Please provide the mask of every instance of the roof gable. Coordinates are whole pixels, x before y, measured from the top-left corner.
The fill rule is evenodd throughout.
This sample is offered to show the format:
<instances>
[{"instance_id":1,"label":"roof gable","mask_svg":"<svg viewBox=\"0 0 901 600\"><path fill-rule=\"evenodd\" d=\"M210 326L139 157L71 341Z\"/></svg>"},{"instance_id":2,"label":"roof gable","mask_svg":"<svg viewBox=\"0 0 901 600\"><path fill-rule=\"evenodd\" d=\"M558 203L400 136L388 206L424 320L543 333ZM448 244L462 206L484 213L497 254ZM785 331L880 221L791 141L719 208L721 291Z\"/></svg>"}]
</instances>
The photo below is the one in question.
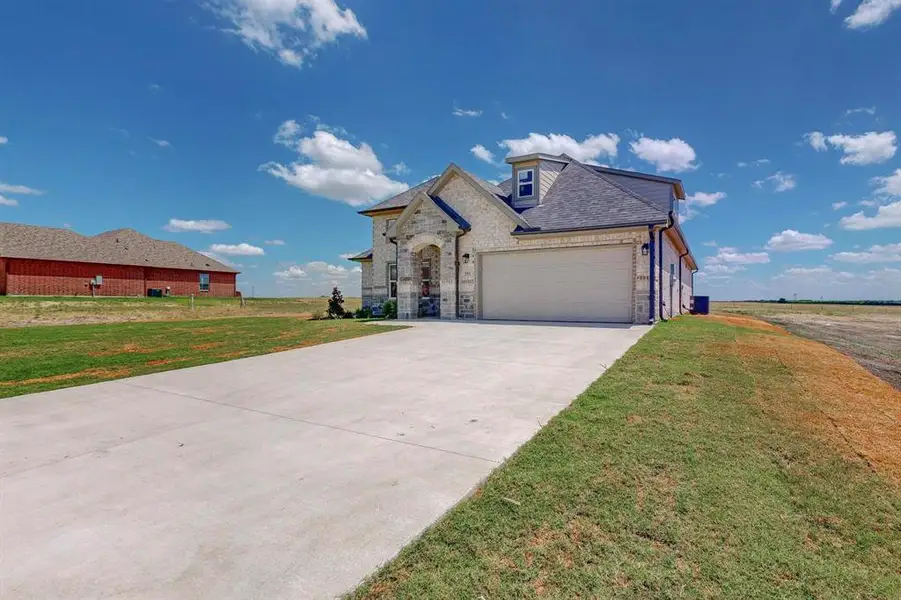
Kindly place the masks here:
<instances>
[{"instance_id":1,"label":"roof gable","mask_svg":"<svg viewBox=\"0 0 901 600\"><path fill-rule=\"evenodd\" d=\"M365 210L359 211L360 214L368 215L371 213L375 213L386 210L405 208L419 192L427 190L438 180L439 176L435 176L425 181L410 188L400 194L385 200Z\"/></svg>"},{"instance_id":2,"label":"roof gable","mask_svg":"<svg viewBox=\"0 0 901 600\"><path fill-rule=\"evenodd\" d=\"M506 201L505 195L499 187L484 181L451 163L443 173L428 190L428 195L437 196L442 188L455 176L466 182L482 194L484 198L520 227L526 228L530 227L528 221L511 207Z\"/></svg>"},{"instance_id":3,"label":"roof gable","mask_svg":"<svg viewBox=\"0 0 901 600\"><path fill-rule=\"evenodd\" d=\"M424 203L428 203L433 205L441 212L449 218L447 230L461 232L467 231L471 228L469 223L444 201L439 197L430 195L420 191L415 196L386 232L387 238L396 238L398 229L404 225L420 207Z\"/></svg>"}]
</instances>

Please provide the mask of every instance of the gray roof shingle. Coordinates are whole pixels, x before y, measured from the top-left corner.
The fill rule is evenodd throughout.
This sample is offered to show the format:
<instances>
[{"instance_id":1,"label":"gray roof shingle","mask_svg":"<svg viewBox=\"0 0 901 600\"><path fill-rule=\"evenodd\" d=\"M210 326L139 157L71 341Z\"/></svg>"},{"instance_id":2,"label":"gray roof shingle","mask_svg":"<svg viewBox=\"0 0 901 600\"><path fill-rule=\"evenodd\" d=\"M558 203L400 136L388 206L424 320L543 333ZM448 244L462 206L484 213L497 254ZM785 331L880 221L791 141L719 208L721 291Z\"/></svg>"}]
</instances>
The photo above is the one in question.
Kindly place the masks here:
<instances>
[{"instance_id":1,"label":"gray roof shingle","mask_svg":"<svg viewBox=\"0 0 901 600\"><path fill-rule=\"evenodd\" d=\"M132 229L118 229L91 236L84 236L71 230L12 223L0 223L0 257L139 266L234 273L238 271L202 254L175 242L153 239Z\"/></svg>"},{"instance_id":2,"label":"gray roof shingle","mask_svg":"<svg viewBox=\"0 0 901 600\"><path fill-rule=\"evenodd\" d=\"M432 186L439 176L435 176L391 198L389 198L371 207L360 212L364 214L371 212L389 209L406 207L412 200L419 191L426 191Z\"/></svg>"},{"instance_id":3,"label":"gray roof shingle","mask_svg":"<svg viewBox=\"0 0 901 600\"><path fill-rule=\"evenodd\" d=\"M542 230L555 230L597 228L665 222L668 216L667 212L606 176L574 160L559 174L539 205L525 210L522 214L534 228Z\"/></svg>"},{"instance_id":4,"label":"gray roof shingle","mask_svg":"<svg viewBox=\"0 0 901 600\"><path fill-rule=\"evenodd\" d=\"M368 260L372 259L373 255L373 249L371 248L347 259L353 261L357 261Z\"/></svg>"}]
</instances>

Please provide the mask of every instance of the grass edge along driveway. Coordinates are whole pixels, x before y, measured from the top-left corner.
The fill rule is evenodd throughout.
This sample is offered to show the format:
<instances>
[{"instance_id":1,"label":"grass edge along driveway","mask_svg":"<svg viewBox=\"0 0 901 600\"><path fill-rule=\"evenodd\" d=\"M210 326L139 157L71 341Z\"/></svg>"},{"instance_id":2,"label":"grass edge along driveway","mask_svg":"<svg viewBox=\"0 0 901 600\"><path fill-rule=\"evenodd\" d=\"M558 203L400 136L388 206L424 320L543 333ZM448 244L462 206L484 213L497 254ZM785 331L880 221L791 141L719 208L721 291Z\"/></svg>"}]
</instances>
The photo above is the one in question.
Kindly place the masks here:
<instances>
[{"instance_id":1,"label":"grass edge along driveway","mask_svg":"<svg viewBox=\"0 0 901 600\"><path fill-rule=\"evenodd\" d=\"M348 597L353 598L692 598L696 597L901 598L901 487L866 461L867 448L852 449L818 426L821 398L805 376L805 341L756 320L684 318L658 325L468 497ZM895 391L837 352L839 365L887 393ZM800 359L784 359L770 349L781 344Z\"/></svg>"},{"instance_id":2,"label":"grass edge along driveway","mask_svg":"<svg viewBox=\"0 0 901 600\"><path fill-rule=\"evenodd\" d=\"M327 320L311 321L290 317L248 317L239 319L124 323L89 325L77 325L0 329L0 398L81 385L277 352L390 331L399 327L368 324L351 320Z\"/></svg>"}]
</instances>

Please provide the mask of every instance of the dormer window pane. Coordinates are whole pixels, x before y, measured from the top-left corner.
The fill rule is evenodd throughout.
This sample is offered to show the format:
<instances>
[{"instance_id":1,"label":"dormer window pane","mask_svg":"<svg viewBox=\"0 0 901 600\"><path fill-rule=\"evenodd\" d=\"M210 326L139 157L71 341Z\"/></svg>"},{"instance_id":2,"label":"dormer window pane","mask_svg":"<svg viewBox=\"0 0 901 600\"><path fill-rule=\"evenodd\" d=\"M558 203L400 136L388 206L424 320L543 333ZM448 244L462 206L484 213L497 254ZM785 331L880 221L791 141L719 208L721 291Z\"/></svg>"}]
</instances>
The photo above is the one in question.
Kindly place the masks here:
<instances>
[{"instance_id":1,"label":"dormer window pane","mask_svg":"<svg viewBox=\"0 0 901 600\"><path fill-rule=\"evenodd\" d=\"M518 185L517 190L517 197L521 199L524 198L529 198L534 196L534 169L521 169L517 171L517 181Z\"/></svg>"}]
</instances>

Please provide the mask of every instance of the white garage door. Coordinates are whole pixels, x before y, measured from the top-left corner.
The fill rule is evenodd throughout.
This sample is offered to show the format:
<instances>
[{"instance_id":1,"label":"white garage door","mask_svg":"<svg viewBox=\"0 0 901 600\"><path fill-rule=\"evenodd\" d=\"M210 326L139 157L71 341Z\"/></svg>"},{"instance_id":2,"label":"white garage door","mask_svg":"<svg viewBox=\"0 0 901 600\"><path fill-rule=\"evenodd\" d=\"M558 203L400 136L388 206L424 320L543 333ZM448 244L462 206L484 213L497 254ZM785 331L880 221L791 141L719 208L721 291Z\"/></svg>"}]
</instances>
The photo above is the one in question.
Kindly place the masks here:
<instances>
[{"instance_id":1,"label":"white garage door","mask_svg":"<svg viewBox=\"0 0 901 600\"><path fill-rule=\"evenodd\" d=\"M489 319L597 322L631 322L632 248L628 246L611 248L597 247L531 251L488 253L481 256L481 286L482 318Z\"/></svg>"}]
</instances>

